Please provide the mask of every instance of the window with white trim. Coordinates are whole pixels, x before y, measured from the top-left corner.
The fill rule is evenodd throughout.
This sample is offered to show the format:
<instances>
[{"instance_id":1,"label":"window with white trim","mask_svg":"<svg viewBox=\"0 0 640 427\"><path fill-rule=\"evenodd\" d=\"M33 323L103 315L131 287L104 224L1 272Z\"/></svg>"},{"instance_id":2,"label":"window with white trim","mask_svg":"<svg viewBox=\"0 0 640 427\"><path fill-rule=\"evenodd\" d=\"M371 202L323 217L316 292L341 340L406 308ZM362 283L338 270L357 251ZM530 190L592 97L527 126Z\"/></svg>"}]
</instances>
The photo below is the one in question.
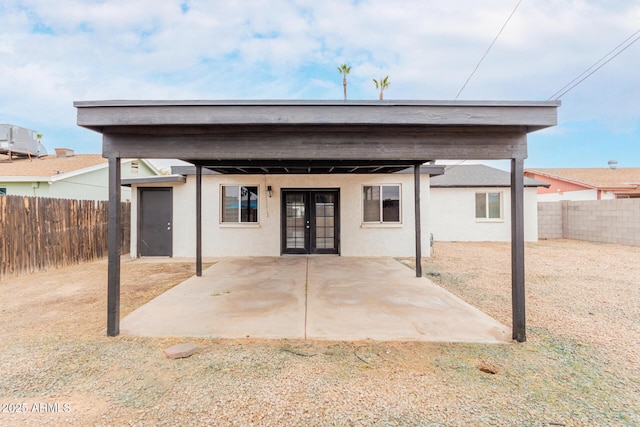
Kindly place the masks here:
<instances>
[{"instance_id":1,"label":"window with white trim","mask_svg":"<svg viewBox=\"0 0 640 427\"><path fill-rule=\"evenodd\" d=\"M227 185L223 185L221 189L222 223L258 223L258 186Z\"/></svg>"},{"instance_id":2,"label":"window with white trim","mask_svg":"<svg viewBox=\"0 0 640 427\"><path fill-rule=\"evenodd\" d=\"M485 220L498 220L502 219L502 192L477 192L475 195L475 215L476 219Z\"/></svg>"},{"instance_id":3,"label":"window with white trim","mask_svg":"<svg viewBox=\"0 0 640 427\"><path fill-rule=\"evenodd\" d=\"M5 195L7 194L6 190L7 189L3 187L1 188L0 189L0 195Z\"/></svg>"},{"instance_id":4,"label":"window with white trim","mask_svg":"<svg viewBox=\"0 0 640 427\"><path fill-rule=\"evenodd\" d=\"M401 214L400 209L400 199L401 189L399 184L392 184L390 185L371 185L363 186L363 222L368 223L400 223Z\"/></svg>"}]
</instances>

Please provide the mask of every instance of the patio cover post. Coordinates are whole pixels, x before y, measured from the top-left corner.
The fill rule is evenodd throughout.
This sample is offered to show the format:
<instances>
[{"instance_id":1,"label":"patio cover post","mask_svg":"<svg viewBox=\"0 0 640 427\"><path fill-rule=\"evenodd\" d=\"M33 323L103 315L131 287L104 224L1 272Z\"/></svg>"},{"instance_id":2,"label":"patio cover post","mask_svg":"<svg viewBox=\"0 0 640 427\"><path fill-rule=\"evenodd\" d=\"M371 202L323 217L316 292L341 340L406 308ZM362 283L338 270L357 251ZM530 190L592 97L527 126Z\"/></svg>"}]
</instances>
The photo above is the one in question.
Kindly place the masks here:
<instances>
[{"instance_id":1,"label":"patio cover post","mask_svg":"<svg viewBox=\"0 0 640 427\"><path fill-rule=\"evenodd\" d=\"M416 164L414 167L414 186L415 198L414 196L415 204L415 249L416 253L415 257L416 271L416 277L422 277L421 252L421 220L420 197L420 164Z\"/></svg>"},{"instance_id":2,"label":"patio cover post","mask_svg":"<svg viewBox=\"0 0 640 427\"><path fill-rule=\"evenodd\" d=\"M513 330L512 338L520 342L526 341L525 304L525 273L524 250L524 219L523 196L524 158L513 158L511 161L511 236L512 268L512 310L513 322L512 326Z\"/></svg>"},{"instance_id":3,"label":"patio cover post","mask_svg":"<svg viewBox=\"0 0 640 427\"><path fill-rule=\"evenodd\" d=\"M202 276L202 165L198 164L196 166L196 276Z\"/></svg>"},{"instance_id":4,"label":"patio cover post","mask_svg":"<svg viewBox=\"0 0 640 427\"><path fill-rule=\"evenodd\" d=\"M120 268L121 246L121 162L119 157L115 156L110 156L108 160L109 166L109 190L108 213L108 293L107 316L107 336L116 336L119 334L120 300Z\"/></svg>"}]
</instances>

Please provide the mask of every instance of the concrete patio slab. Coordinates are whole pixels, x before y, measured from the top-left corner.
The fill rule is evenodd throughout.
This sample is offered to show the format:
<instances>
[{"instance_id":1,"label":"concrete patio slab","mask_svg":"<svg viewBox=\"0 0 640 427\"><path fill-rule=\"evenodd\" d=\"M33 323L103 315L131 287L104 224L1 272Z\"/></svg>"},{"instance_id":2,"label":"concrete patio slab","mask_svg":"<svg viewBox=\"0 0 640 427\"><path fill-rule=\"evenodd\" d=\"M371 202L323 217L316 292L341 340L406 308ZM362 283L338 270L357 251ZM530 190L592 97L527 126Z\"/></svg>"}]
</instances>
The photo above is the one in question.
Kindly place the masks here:
<instances>
[{"instance_id":1,"label":"concrete patio slab","mask_svg":"<svg viewBox=\"0 0 640 427\"><path fill-rule=\"evenodd\" d=\"M256 257L252 258L225 258L204 271L201 277L192 277L159 296L122 319L120 326L121 334L127 335L161 337L168 336L237 338L250 336L264 338L299 338L304 336L306 264L306 258L277 258Z\"/></svg>"},{"instance_id":2,"label":"concrete patio slab","mask_svg":"<svg viewBox=\"0 0 640 427\"><path fill-rule=\"evenodd\" d=\"M429 341L502 343L511 341L508 328L425 278L416 278L413 270L391 258L364 258L329 256L292 256L272 258L223 258L203 272L203 276L190 278L131 313L121 321L120 332L125 335L239 338L249 337L273 339L284 338L331 340Z\"/></svg>"},{"instance_id":3,"label":"concrete patio slab","mask_svg":"<svg viewBox=\"0 0 640 427\"><path fill-rule=\"evenodd\" d=\"M414 271L391 258L309 258L308 286L307 336L317 339L340 340L357 340L370 339L384 341L432 341L501 343L510 341L510 330L489 316L425 278L417 278Z\"/></svg>"}]
</instances>

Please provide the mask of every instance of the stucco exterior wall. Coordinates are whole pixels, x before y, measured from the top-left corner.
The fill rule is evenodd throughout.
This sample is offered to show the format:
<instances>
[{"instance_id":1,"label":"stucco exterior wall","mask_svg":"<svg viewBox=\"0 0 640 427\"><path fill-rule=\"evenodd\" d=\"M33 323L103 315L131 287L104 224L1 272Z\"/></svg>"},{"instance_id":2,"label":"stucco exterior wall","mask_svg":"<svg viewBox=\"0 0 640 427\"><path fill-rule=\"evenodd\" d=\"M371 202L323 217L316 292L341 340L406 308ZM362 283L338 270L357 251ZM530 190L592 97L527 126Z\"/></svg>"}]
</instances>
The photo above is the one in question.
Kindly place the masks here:
<instances>
[{"instance_id":1,"label":"stucco exterior wall","mask_svg":"<svg viewBox=\"0 0 640 427\"><path fill-rule=\"evenodd\" d=\"M415 256L414 195L413 174L349 175L204 175L202 197L203 256L217 257L230 256L279 256L281 252L281 189L295 189L334 188L340 190L340 255L345 256ZM195 218L195 176L188 176L186 184L173 184L173 257L194 257L196 233ZM362 185L401 184L401 224L362 224ZM259 224L221 224L220 199L221 185L259 185ZM429 194L429 176L421 176L422 222L422 236L423 254L428 257L429 233L428 214ZM137 190L132 193L132 256L137 254ZM265 192L268 185L272 186L273 195L270 199Z\"/></svg>"},{"instance_id":2,"label":"stucco exterior wall","mask_svg":"<svg viewBox=\"0 0 640 427\"><path fill-rule=\"evenodd\" d=\"M431 188L431 202L428 206L430 228L435 241L511 241L510 188ZM502 196L502 218L498 220L475 219L475 196L476 192L500 192ZM537 241L538 237L537 200L537 193L536 188L528 187L524 189L524 216L525 228L524 232L526 241Z\"/></svg>"},{"instance_id":3,"label":"stucco exterior wall","mask_svg":"<svg viewBox=\"0 0 640 427\"><path fill-rule=\"evenodd\" d=\"M37 186L41 183L21 182L0 182L0 188L6 188L6 195L12 195L27 196L31 197L36 196Z\"/></svg>"},{"instance_id":4,"label":"stucco exterior wall","mask_svg":"<svg viewBox=\"0 0 640 427\"><path fill-rule=\"evenodd\" d=\"M94 168L84 173L70 173L58 180L52 181L17 182L0 182L0 188L7 188L6 193L10 195L86 200L108 200L108 168L106 164L98 168ZM121 163L121 178L127 178L152 176L157 174L143 162L139 160L137 171L132 166L132 161L128 160ZM127 201L131 199L131 189L127 187L121 187L121 201Z\"/></svg>"},{"instance_id":5,"label":"stucco exterior wall","mask_svg":"<svg viewBox=\"0 0 640 427\"><path fill-rule=\"evenodd\" d=\"M525 176L545 183L549 184L549 187L538 187L537 194L554 194L558 192L574 192L584 190L588 188L587 186L577 184L558 179L530 171L525 171Z\"/></svg>"}]
</instances>

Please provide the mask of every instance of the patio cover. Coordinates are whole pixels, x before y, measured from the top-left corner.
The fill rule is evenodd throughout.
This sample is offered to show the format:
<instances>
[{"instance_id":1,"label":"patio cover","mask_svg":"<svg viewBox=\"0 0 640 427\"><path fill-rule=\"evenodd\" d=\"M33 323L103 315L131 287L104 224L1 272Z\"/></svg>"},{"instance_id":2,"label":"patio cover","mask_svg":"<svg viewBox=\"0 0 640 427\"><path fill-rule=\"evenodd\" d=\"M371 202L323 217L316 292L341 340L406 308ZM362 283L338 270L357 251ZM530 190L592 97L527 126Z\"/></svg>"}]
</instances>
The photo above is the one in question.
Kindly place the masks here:
<instances>
[{"instance_id":1,"label":"patio cover","mask_svg":"<svg viewBox=\"0 0 640 427\"><path fill-rule=\"evenodd\" d=\"M394 172L410 167L414 168L416 223L416 274L420 275L419 171L421 164L434 159L511 159L512 281L513 338L520 342L526 340L524 282L523 166L527 153L527 133L556 125L559 101L313 101L281 100L253 101L75 101L78 125L103 134L103 156L109 159L109 255L107 335L119 335L120 277L120 159L125 158L177 158L196 165L197 275L201 275L201 183L202 167L222 173L381 173Z\"/></svg>"}]
</instances>

